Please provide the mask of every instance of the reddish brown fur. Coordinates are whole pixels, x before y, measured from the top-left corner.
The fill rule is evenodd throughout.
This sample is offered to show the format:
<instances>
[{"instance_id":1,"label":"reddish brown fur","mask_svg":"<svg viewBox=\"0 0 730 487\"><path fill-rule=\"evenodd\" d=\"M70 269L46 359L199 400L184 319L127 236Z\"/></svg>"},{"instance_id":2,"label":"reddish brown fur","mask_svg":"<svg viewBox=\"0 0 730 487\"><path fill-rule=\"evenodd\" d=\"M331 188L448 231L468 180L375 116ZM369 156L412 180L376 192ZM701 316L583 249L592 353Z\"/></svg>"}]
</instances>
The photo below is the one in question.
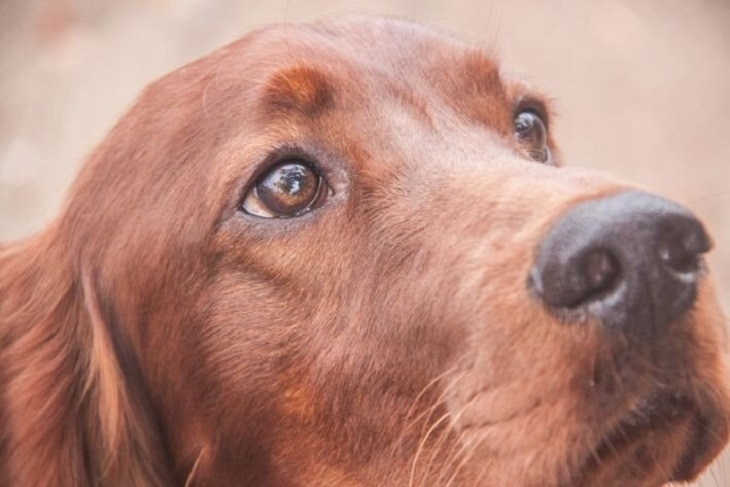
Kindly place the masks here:
<instances>
[{"instance_id":1,"label":"reddish brown fur","mask_svg":"<svg viewBox=\"0 0 730 487\"><path fill-rule=\"evenodd\" d=\"M311 67L297 66L276 74L269 80L263 103L270 106L272 116L290 115L298 113L305 117L315 117L319 113L332 105L335 91L331 85L332 84L324 74Z\"/></svg>"},{"instance_id":2,"label":"reddish brown fur","mask_svg":"<svg viewBox=\"0 0 730 487\"><path fill-rule=\"evenodd\" d=\"M654 485L668 478L692 445L694 420L701 417L710 434L684 475L696 476L726 443L730 418L722 317L707 278L701 283L697 305L654 345L607 339L597 322L568 327L545 309L525 286L537 244L555 219L574 204L620 191L628 186L592 172L543 166L527 160L511 135L514 113L521 100L542 99L521 85L503 80L493 59L438 32L400 21L358 18L301 26L277 26L257 32L171 74L151 85L93 154L79 176L58 219L39 234L0 251L0 486L306 485L329 486L412 485ZM240 213L240 198L276 152L316 159L332 191L322 208L289 220L265 220ZM652 393L667 386L690 399L693 407L663 429L649 431L621 453L593 462L599 443Z\"/></svg>"}]
</instances>

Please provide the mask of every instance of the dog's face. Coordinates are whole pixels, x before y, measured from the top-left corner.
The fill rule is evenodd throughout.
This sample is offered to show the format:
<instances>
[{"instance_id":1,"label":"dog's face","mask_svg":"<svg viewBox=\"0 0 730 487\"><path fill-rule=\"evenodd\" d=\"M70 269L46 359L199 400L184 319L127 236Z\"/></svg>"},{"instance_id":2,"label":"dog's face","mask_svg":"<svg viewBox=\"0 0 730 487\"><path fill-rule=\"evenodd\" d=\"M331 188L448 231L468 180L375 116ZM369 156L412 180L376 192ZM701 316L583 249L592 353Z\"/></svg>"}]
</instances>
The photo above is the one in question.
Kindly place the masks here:
<instances>
[{"instance_id":1,"label":"dog's face","mask_svg":"<svg viewBox=\"0 0 730 487\"><path fill-rule=\"evenodd\" d=\"M522 84L502 78L494 60L439 33L402 22L364 19L301 27L276 27L254 34L154 83L98 150L77 183L62 222L73 229L70 245L95 275L102 301L132 362L136 363L161 422L179 477L200 485L651 485L694 477L726 444L729 417L722 321L710 284L702 271L685 272L691 304L666 315L641 311L663 303L627 288L633 300L623 314L584 303L607 300L604 295L562 303L545 289L564 279L539 263L547 239L581 240L551 233L560 219L579 205L626 194L627 185L593 173L557 167L558 153L550 135L549 108L540 96ZM597 262L595 291L619 269L610 259Z\"/></svg>"}]
</instances>

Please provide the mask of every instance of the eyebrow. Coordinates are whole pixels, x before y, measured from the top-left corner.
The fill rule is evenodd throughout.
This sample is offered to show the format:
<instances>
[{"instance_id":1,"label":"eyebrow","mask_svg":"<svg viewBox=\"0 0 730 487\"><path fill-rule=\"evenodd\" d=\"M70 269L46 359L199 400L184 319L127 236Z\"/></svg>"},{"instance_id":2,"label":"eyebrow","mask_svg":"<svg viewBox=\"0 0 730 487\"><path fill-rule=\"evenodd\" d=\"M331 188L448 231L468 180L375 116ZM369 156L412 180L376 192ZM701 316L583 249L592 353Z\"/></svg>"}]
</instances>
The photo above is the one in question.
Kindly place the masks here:
<instances>
[{"instance_id":1,"label":"eyebrow","mask_svg":"<svg viewBox=\"0 0 730 487\"><path fill-rule=\"evenodd\" d=\"M315 117L325 111L334 104L335 90L327 75L315 68L307 66L296 66L276 72L265 82L263 100L264 105L271 114L297 114L309 117Z\"/></svg>"},{"instance_id":2,"label":"eyebrow","mask_svg":"<svg viewBox=\"0 0 730 487\"><path fill-rule=\"evenodd\" d=\"M465 53L463 62L461 75L462 79L470 81L470 87L472 91L481 94L493 94L502 91L504 87L500 74L498 63L481 51L477 50L473 50Z\"/></svg>"}]
</instances>

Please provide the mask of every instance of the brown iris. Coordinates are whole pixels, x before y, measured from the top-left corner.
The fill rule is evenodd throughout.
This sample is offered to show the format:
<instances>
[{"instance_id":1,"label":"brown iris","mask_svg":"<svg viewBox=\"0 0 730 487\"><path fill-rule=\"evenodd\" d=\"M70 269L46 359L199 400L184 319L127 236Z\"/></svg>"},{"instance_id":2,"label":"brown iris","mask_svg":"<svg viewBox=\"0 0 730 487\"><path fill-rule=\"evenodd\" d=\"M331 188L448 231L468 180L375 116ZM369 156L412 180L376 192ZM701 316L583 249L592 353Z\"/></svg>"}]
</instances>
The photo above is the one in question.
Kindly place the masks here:
<instances>
[{"instance_id":1,"label":"brown iris","mask_svg":"<svg viewBox=\"0 0 730 487\"><path fill-rule=\"evenodd\" d=\"M311 209L320 199L322 180L321 176L306 162L299 160L286 160L276 165L261 177L249 191L244 200L242 207L245 212L254 215L268 218L297 216Z\"/></svg>"}]
</instances>

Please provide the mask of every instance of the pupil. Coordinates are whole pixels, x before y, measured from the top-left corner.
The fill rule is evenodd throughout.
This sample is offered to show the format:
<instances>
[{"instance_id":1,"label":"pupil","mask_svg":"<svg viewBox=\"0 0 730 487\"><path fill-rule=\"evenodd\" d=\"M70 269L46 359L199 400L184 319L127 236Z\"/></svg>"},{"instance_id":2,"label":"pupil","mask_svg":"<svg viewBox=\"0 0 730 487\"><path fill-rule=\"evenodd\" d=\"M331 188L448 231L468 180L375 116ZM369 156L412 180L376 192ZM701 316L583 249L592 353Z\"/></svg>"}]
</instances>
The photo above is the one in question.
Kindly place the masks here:
<instances>
[{"instance_id":1,"label":"pupil","mask_svg":"<svg viewBox=\"0 0 730 487\"><path fill-rule=\"evenodd\" d=\"M522 146L528 156L532 159L539 162L545 162L549 160L549 153L547 147L547 130L541 117L532 111L527 110L517 114L514 120L515 136Z\"/></svg>"},{"instance_id":2,"label":"pupil","mask_svg":"<svg viewBox=\"0 0 730 487\"><path fill-rule=\"evenodd\" d=\"M291 165L290 166L286 166L280 169L280 179L277 183L278 188L283 192L293 196L296 196L303 191L306 184L306 174L303 166Z\"/></svg>"}]
</instances>

